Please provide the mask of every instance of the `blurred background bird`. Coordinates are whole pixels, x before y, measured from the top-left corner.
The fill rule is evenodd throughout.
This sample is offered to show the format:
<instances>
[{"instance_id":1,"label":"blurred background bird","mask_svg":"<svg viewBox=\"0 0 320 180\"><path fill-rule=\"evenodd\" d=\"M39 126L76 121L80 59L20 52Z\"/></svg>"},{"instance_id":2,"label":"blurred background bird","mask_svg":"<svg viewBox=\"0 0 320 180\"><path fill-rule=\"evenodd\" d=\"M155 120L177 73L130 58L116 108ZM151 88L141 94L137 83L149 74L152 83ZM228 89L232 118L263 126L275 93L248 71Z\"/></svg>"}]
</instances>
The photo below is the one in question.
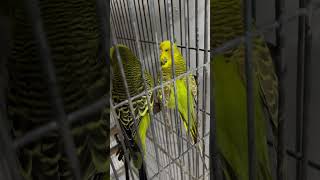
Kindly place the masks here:
<instances>
[{"instance_id":1,"label":"blurred background bird","mask_svg":"<svg viewBox=\"0 0 320 180\"><path fill-rule=\"evenodd\" d=\"M68 1L58 0L47 1L41 0L37 3L27 1L40 8L40 16L43 24L37 24L43 27L45 36L48 43L60 94L62 98L63 108L66 114L76 111L89 105L108 95L109 83L109 73L104 53L100 39L102 35L97 14L97 8L96 1L90 0L72 0ZM53 107L50 101L51 97L49 89L52 84L48 84L41 62L38 44L36 42L36 37L40 34L34 34L32 28L32 22L23 1L12 0L7 3L7 14L10 18L12 34L10 43L11 47L7 64L8 76L7 107L10 131L13 138L21 138L28 132L56 120L57 116L53 111ZM103 110L80 117L76 123L70 125L78 159L82 179L109 179L109 110L106 106ZM20 172L24 179L74 179L69 160L66 155L62 136L56 131L47 132L45 136L22 147L17 150Z\"/></svg>"},{"instance_id":2,"label":"blurred background bird","mask_svg":"<svg viewBox=\"0 0 320 180\"><path fill-rule=\"evenodd\" d=\"M225 179L236 180L245 180L249 179L248 175L248 148L247 113L245 59L245 52L244 43L232 48L223 53L215 54L211 64L211 71L213 79L214 89L214 102L217 132L216 132L218 148L221 156L223 172ZM267 125L269 121L276 137L278 122L278 79L276 73L276 69L271 54L262 34L258 36L253 38L252 62L254 71L253 76L254 116L255 124L255 143L257 164L253 165L256 167L256 179L263 180L268 180L272 179L267 141ZM211 25L211 48L216 48L221 46L231 40L244 35L243 0L211 0L211 11L210 15ZM252 29L254 32L255 28L253 23Z\"/></svg>"}]
</instances>

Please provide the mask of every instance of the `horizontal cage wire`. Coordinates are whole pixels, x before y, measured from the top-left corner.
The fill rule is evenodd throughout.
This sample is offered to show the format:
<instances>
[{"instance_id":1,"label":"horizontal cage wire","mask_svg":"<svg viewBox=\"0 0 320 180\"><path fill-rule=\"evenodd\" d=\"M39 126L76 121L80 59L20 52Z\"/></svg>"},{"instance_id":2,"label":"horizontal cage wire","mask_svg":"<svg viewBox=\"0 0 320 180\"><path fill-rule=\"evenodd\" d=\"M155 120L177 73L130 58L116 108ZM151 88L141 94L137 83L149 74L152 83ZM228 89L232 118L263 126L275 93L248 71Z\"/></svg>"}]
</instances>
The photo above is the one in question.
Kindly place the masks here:
<instances>
[{"instance_id":1,"label":"horizontal cage wire","mask_svg":"<svg viewBox=\"0 0 320 180\"><path fill-rule=\"evenodd\" d=\"M132 1L122 0L111 0L111 26L114 30L113 36L114 40L113 44L123 44L128 46L140 60L144 67L151 75L155 83L153 88L154 92L161 91L164 85L169 85L174 86L177 80L184 78L188 75L195 75L197 83L197 103L195 108L198 121L198 143L194 145L180 118L173 109L162 108L160 112L156 113L152 118L152 125L154 129L154 134L149 126L147 137L147 145L145 157L146 166L149 179L208 179L209 169L209 146L208 148L210 109L209 95L210 81L209 70L207 60L209 56L209 34L208 30L209 24L204 22L209 22L209 5L208 1L183 0L175 1L160 0L156 1L146 0L136 0ZM168 81L162 82L158 80L163 73L160 66L159 49L159 45L162 41L171 40L175 42L187 63L188 68L186 72ZM118 161L116 153L118 148L121 148L121 144L116 143L113 136L122 132L117 124L118 118L114 113L111 117L111 145L110 143L112 162L111 167L114 171L110 171L111 175L114 179L119 179L124 178L125 174L124 165L122 161ZM112 105L114 109L131 102L127 101ZM138 178L135 168L131 168L135 178ZM132 101L146 93L142 92L141 94L131 98ZM173 38L169 37L173 30ZM141 47L139 55L139 46Z\"/></svg>"}]
</instances>

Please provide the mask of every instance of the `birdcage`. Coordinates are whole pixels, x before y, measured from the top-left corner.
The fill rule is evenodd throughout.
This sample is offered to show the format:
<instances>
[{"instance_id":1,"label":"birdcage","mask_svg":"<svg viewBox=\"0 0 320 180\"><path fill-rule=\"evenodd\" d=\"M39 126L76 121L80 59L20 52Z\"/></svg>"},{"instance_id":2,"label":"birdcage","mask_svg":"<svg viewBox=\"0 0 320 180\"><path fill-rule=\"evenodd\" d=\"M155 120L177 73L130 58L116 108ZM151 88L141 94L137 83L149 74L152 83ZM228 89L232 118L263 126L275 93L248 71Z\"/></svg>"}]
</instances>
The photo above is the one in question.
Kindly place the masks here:
<instances>
[{"instance_id":1,"label":"birdcage","mask_svg":"<svg viewBox=\"0 0 320 180\"><path fill-rule=\"evenodd\" d=\"M209 167L208 155L209 151L208 144L209 133L208 128L210 116L209 92L210 82L208 62L209 56L209 1L182 0L176 1L167 0L163 1L141 0L128 1L124 0L111 0L111 24L113 31L112 36L113 44L124 44L134 51L136 55L140 60L143 67L151 74L154 79L155 84L152 90L161 91L161 86L171 82L158 81L162 77L160 62L159 45L161 41L168 40L175 42L187 62L187 70L183 75L175 76L171 83L175 84L176 79L182 78L193 73L197 78L198 92L196 110L198 121L199 143L194 145L188 137L188 133L185 129L180 118L175 109L163 109L152 116L152 123L149 128L148 135L145 162L149 179L208 179ZM111 164L113 171L110 172L113 178L118 179L125 176L125 172L123 161L118 161L116 153L116 148L122 145L111 142L111 152L112 160ZM117 121L116 116L111 116L113 123ZM112 129L120 128L116 122ZM117 108L117 104L113 104L113 108ZM111 133L111 138L115 134ZM139 177L135 175L129 177ZM196 148L200 145L201 148Z\"/></svg>"}]
</instances>

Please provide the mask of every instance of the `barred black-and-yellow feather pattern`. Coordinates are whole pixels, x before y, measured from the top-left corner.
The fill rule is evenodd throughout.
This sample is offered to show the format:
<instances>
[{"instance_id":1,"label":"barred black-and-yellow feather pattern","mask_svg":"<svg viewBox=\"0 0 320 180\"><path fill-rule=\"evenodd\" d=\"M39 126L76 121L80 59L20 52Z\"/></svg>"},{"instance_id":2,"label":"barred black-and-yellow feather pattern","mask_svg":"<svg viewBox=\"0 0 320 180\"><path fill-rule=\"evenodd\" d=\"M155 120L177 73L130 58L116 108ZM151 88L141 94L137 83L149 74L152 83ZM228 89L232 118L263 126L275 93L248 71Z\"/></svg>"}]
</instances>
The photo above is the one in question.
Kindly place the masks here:
<instances>
[{"instance_id":1,"label":"barred black-and-yellow feather pattern","mask_svg":"<svg viewBox=\"0 0 320 180\"><path fill-rule=\"evenodd\" d=\"M109 73L106 68L105 59L98 58L100 46L99 42L100 34L95 2L91 0L72 0L68 1L60 0L52 0L48 1L40 0L39 4L45 32L50 48L60 90L63 100L65 112L70 113L86 106L107 94L109 84L108 79ZM44 78L39 57L39 51L33 36L30 23L21 2L16 1L12 16L13 22L13 46L8 65L10 77L8 100L8 116L12 121L13 135L18 138L37 127L54 120L55 116L49 101L48 86ZM82 174L85 180L99 172L109 173L108 155L108 138L107 129L109 125L107 117L108 110L104 112L97 113L85 118L90 118L86 123L82 122L72 126L72 132L76 146ZM62 138L57 131L48 132L47 136L20 149L19 156L25 179L53 179L59 177L63 179L72 179L67 157L64 152Z\"/></svg>"},{"instance_id":2,"label":"barred black-and-yellow feather pattern","mask_svg":"<svg viewBox=\"0 0 320 180\"><path fill-rule=\"evenodd\" d=\"M129 48L123 45L117 45L118 50L121 60L124 72L126 77L129 93L131 97L133 97L145 92L144 87L144 80L141 73L141 66L140 62L137 58ZM115 104L120 103L128 99L120 70L120 67L117 60L117 55L113 46L110 54L111 56L113 69L112 86L112 98ZM151 75L145 71L145 80L147 84L148 92L148 96L145 94L137 98L132 100L133 107L134 111L134 115L136 119L136 125L139 126L142 117L148 115L149 111L147 100L150 97L151 109L153 105L153 100L152 91L149 91L153 86L153 81ZM115 109L121 125L130 141L131 145L134 145L134 138L136 134L137 130L134 123L134 120L131 114L130 108L128 103L127 103Z\"/></svg>"}]
</instances>

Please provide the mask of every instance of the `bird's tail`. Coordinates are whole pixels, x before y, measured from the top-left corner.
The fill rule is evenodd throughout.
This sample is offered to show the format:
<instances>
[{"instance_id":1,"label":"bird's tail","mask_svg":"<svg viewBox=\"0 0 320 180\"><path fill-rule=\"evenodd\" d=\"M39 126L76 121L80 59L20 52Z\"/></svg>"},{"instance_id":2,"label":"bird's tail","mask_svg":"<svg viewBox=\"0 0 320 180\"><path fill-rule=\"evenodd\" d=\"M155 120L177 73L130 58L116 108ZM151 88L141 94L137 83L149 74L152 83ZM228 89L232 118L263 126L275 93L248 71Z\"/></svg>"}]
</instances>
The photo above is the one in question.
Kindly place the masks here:
<instances>
[{"instance_id":1,"label":"bird's tail","mask_svg":"<svg viewBox=\"0 0 320 180\"><path fill-rule=\"evenodd\" d=\"M125 173L126 180L130 180L129 176L129 172L128 163L125 159L124 161Z\"/></svg>"},{"instance_id":2,"label":"bird's tail","mask_svg":"<svg viewBox=\"0 0 320 180\"><path fill-rule=\"evenodd\" d=\"M139 170L139 180L147 180L147 174L146 173L144 164L143 163Z\"/></svg>"}]
</instances>

